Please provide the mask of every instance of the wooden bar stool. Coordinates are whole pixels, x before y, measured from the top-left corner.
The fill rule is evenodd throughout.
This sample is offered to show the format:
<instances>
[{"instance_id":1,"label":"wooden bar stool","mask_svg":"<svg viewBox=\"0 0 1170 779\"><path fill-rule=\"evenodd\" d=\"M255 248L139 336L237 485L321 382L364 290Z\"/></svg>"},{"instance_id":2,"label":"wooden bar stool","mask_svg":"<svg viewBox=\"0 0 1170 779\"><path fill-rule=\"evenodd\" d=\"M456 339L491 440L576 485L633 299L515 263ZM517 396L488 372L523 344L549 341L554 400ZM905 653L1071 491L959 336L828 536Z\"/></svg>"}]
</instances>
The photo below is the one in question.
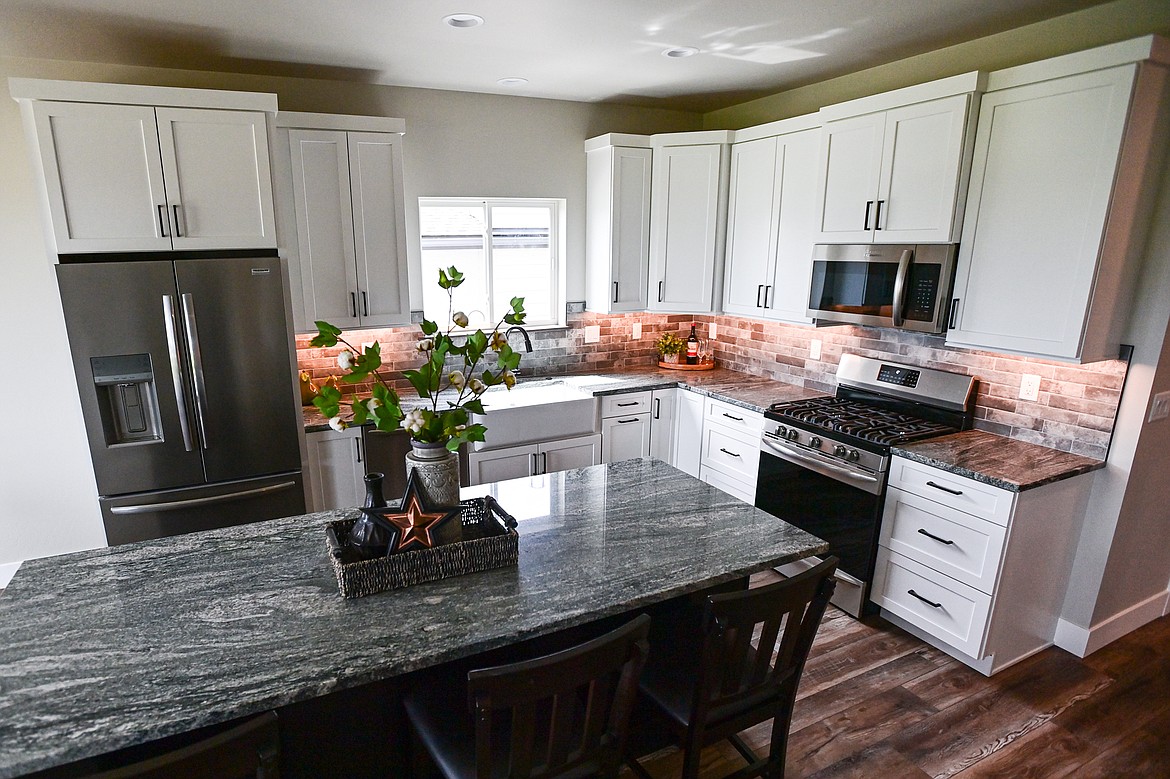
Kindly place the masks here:
<instances>
[{"instance_id":1,"label":"wooden bar stool","mask_svg":"<svg viewBox=\"0 0 1170 779\"><path fill-rule=\"evenodd\" d=\"M646 658L649 617L644 614L612 632L569 649L535 659L468 672L465 684L453 673L444 681L431 677L408 692L403 702L413 729L443 775L449 779L501 777L533 779L583 777L616 777L620 769L629 718L637 693L638 678Z\"/></svg>"},{"instance_id":2,"label":"wooden bar stool","mask_svg":"<svg viewBox=\"0 0 1170 779\"><path fill-rule=\"evenodd\" d=\"M782 777L793 705L806 658L835 585L836 557L830 557L815 567L786 580L759 588L708 596L699 627L687 622L660 644L655 642L640 685L639 705L664 715L675 743L684 750L683 779L697 778L702 748L727 738L750 765L731 775L737 778L755 776ZM760 759L736 734L767 719L774 719L768 757ZM651 777L632 754L627 761L630 768L644 779ZM753 647L752 638L758 628L759 640Z\"/></svg>"}]
</instances>

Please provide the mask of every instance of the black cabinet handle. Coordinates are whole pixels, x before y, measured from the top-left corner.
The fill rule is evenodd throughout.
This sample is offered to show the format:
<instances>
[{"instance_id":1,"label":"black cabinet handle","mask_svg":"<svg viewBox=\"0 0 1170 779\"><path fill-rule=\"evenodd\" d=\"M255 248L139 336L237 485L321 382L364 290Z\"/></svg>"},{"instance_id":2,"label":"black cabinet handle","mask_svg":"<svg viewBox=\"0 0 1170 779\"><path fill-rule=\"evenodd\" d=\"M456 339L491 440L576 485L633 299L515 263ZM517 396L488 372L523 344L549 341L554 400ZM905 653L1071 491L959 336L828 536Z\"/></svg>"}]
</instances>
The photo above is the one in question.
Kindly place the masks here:
<instances>
[{"instance_id":1,"label":"black cabinet handle","mask_svg":"<svg viewBox=\"0 0 1170 779\"><path fill-rule=\"evenodd\" d=\"M364 289L361 293L362 301L363 316L368 317L369 315L368 298L367 293Z\"/></svg>"},{"instance_id":2,"label":"black cabinet handle","mask_svg":"<svg viewBox=\"0 0 1170 779\"><path fill-rule=\"evenodd\" d=\"M639 421L635 416L634 418L618 419L616 423L621 424L631 423Z\"/></svg>"},{"instance_id":3,"label":"black cabinet handle","mask_svg":"<svg viewBox=\"0 0 1170 779\"><path fill-rule=\"evenodd\" d=\"M720 451L728 455L733 457L740 458L741 456L740 454L727 450L721 446Z\"/></svg>"},{"instance_id":4,"label":"black cabinet handle","mask_svg":"<svg viewBox=\"0 0 1170 779\"><path fill-rule=\"evenodd\" d=\"M942 485L940 485L932 481L926 481L927 485L953 495L959 496L963 494L963 491L959 490L955 490Z\"/></svg>"},{"instance_id":5,"label":"black cabinet handle","mask_svg":"<svg viewBox=\"0 0 1170 779\"><path fill-rule=\"evenodd\" d=\"M960 300L958 297L951 300L951 308L949 316L948 328L953 330L956 326L956 322L958 307Z\"/></svg>"},{"instance_id":6,"label":"black cabinet handle","mask_svg":"<svg viewBox=\"0 0 1170 779\"><path fill-rule=\"evenodd\" d=\"M167 230L167 223L166 206L162 204L157 205L161 237L170 237L170 236Z\"/></svg>"},{"instance_id":7,"label":"black cabinet handle","mask_svg":"<svg viewBox=\"0 0 1170 779\"><path fill-rule=\"evenodd\" d=\"M870 216L874 201L870 200L866 202L863 229L866 230L870 230Z\"/></svg>"},{"instance_id":8,"label":"black cabinet handle","mask_svg":"<svg viewBox=\"0 0 1170 779\"><path fill-rule=\"evenodd\" d=\"M612 303L618 303L618 282L614 280L613 285L613 298Z\"/></svg>"},{"instance_id":9,"label":"black cabinet handle","mask_svg":"<svg viewBox=\"0 0 1170 779\"><path fill-rule=\"evenodd\" d=\"M761 300L760 300L764 289L764 285L760 284L762 285L758 285L756 303L756 307L762 307Z\"/></svg>"},{"instance_id":10,"label":"black cabinet handle","mask_svg":"<svg viewBox=\"0 0 1170 779\"><path fill-rule=\"evenodd\" d=\"M952 545L956 542L952 540L947 540L932 534L924 529L920 528L916 532L927 537L946 545Z\"/></svg>"},{"instance_id":11,"label":"black cabinet handle","mask_svg":"<svg viewBox=\"0 0 1170 779\"><path fill-rule=\"evenodd\" d=\"M931 601L918 594L913 590L913 589L907 590L908 594L925 603L935 608L943 608L941 603Z\"/></svg>"},{"instance_id":12,"label":"black cabinet handle","mask_svg":"<svg viewBox=\"0 0 1170 779\"><path fill-rule=\"evenodd\" d=\"M735 421L740 422L744 421L744 418L735 416L727 413L723 411L722 415L727 418L731 419Z\"/></svg>"},{"instance_id":13,"label":"black cabinet handle","mask_svg":"<svg viewBox=\"0 0 1170 779\"><path fill-rule=\"evenodd\" d=\"M655 398L654 401L655 407L653 415L653 419L661 419L660 414L661 398Z\"/></svg>"},{"instance_id":14,"label":"black cabinet handle","mask_svg":"<svg viewBox=\"0 0 1170 779\"><path fill-rule=\"evenodd\" d=\"M354 439L356 456L356 462L361 463L363 460L361 445L361 438L359 437Z\"/></svg>"},{"instance_id":15,"label":"black cabinet handle","mask_svg":"<svg viewBox=\"0 0 1170 779\"><path fill-rule=\"evenodd\" d=\"M765 289L763 302L763 307L768 309L769 305L769 301L771 297L771 293L772 285L766 285L764 289Z\"/></svg>"},{"instance_id":16,"label":"black cabinet handle","mask_svg":"<svg viewBox=\"0 0 1170 779\"><path fill-rule=\"evenodd\" d=\"M657 297L658 302L663 302L663 284L664 282L660 280L658 283L658 299Z\"/></svg>"},{"instance_id":17,"label":"black cabinet handle","mask_svg":"<svg viewBox=\"0 0 1170 779\"><path fill-rule=\"evenodd\" d=\"M176 237L182 237L182 233L180 230L180 224L179 205L177 204L172 205L174 216L174 232Z\"/></svg>"},{"instance_id":18,"label":"black cabinet handle","mask_svg":"<svg viewBox=\"0 0 1170 779\"><path fill-rule=\"evenodd\" d=\"M875 230L881 230L881 216L882 206L885 201L883 200L878 200L876 210L875 212L874 227Z\"/></svg>"},{"instance_id":19,"label":"black cabinet handle","mask_svg":"<svg viewBox=\"0 0 1170 779\"><path fill-rule=\"evenodd\" d=\"M349 294L350 298L351 306L351 316L356 318L357 316L356 293L351 291Z\"/></svg>"}]
</instances>

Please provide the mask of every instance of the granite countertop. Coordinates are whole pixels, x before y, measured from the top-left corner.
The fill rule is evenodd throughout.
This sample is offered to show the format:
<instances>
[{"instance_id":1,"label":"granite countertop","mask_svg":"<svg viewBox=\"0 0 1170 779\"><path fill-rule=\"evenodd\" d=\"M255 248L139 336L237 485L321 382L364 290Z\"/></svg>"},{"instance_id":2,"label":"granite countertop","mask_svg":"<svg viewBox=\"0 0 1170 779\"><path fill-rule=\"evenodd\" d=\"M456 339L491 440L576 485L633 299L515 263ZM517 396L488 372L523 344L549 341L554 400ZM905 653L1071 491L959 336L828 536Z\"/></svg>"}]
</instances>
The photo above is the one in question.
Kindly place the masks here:
<instances>
[{"instance_id":1,"label":"granite countertop","mask_svg":"<svg viewBox=\"0 0 1170 779\"><path fill-rule=\"evenodd\" d=\"M681 371L651 367L597 373L524 378L521 382L556 380L596 396L600 396L647 390L663 389L677 386L758 412L766 410L772 403L820 396L826 393L781 381L743 373L725 368L717 368L707 371ZM304 406L303 411L306 432L316 432L328 429L328 421L314 406ZM406 406L411 402L404 398Z\"/></svg>"},{"instance_id":2,"label":"granite countertop","mask_svg":"<svg viewBox=\"0 0 1170 779\"><path fill-rule=\"evenodd\" d=\"M1104 461L1073 454L979 430L971 430L925 441L892 447L893 454L1011 491L1023 491L1105 467Z\"/></svg>"},{"instance_id":3,"label":"granite countertop","mask_svg":"<svg viewBox=\"0 0 1170 779\"><path fill-rule=\"evenodd\" d=\"M667 465L647 458L471 488L464 495L491 493L520 520L520 565L349 600L342 599L325 552L324 525L355 513L351 508L28 561L20 568L0 602L0 777L16 776L383 679L644 606L826 550L824 542Z\"/></svg>"}]
</instances>

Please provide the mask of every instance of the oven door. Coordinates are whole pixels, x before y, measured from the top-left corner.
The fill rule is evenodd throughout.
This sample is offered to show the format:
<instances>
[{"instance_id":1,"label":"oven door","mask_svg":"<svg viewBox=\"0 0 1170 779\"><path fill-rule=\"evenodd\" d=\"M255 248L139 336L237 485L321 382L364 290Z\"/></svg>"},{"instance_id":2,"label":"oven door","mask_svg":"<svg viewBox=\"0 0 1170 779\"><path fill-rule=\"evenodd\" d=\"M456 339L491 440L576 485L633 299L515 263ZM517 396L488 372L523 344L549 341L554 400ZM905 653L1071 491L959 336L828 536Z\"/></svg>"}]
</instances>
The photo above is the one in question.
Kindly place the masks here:
<instances>
[{"instance_id":1,"label":"oven door","mask_svg":"<svg viewBox=\"0 0 1170 779\"><path fill-rule=\"evenodd\" d=\"M846 575L840 577L834 603L855 616L860 616L868 596L868 584L872 578L883 500L885 473L874 474L852 469L828 458L794 448L786 442L766 434L762 440L755 506L829 542L829 552L840 559L838 570Z\"/></svg>"}]
</instances>

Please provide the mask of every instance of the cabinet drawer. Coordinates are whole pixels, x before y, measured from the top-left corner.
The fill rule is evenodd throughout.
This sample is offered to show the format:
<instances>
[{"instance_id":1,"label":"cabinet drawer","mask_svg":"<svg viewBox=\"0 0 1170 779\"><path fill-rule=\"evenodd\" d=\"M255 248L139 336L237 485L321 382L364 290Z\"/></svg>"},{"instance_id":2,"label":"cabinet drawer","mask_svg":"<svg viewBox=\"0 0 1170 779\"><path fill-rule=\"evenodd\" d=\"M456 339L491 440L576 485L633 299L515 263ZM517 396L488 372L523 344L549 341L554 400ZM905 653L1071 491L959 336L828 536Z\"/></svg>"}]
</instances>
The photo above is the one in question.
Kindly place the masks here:
<instances>
[{"instance_id":1,"label":"cabinet drawer","mask_svg":"<svg viewBox=\"0 0 1170 779\"><path fill-rule=\"evenodd\" d=\"M884 609L900 617L961 652L980 659L989 618L991 597L889 550L879 547L874 578L872 599Z\"/></svg>"},{"instance_id":2,"label":"cabinet drawer","mask_svg":"<svg viewBox=\"0 0 1170 779\"><path fill-rule=\"evenodd\" d=\"M897 488L889 488L886 495L880 538L880 545L990 595L994 588L1006 537L1006 529L1002 526L989 522Z\"/></svg>"},{"instance_id":3,"label":"cabinet drawer","mask_svg":"<svg viewBox=\"0 0 1170 779\"><path fill-rule=\"evenodd\" d=\"M985 484L901 457L893 456L890 462L889 485L927 498L944 505L990 521L1002 526L1007 526L1014 504L1015 493Z\"/></svg>"},{"instance_id":4,"label":"cabinet drawer","mask_svg":"<svg viewBox=\"0 0 1170 779\"><path fill-rule=\"evenodd\" d=\"M754 411L708 397L705 404L705 419L708 424L714 423L735 430L742 431L752 437L758 437L763 430L764 420L763 415Z\"/></svg>"},{"instance_id":5,"label":"cabinet drawer","mask_svg":"<svg viewBox=\"0 0 1170 779\"><path fill-rule=\"evenodd\" d=\"M754 481L750 484L726 475L707 466L701 466L700 475L701 480L749 504L754 503L755 495L755 488Z\"/></svg>"},{"instance_id":6,"label":"cabinet drawer","mask_svg":"<svg viewBox=\"0 0 1170 779\"><path fill-rule=\"evenodd\" d=\"M601 418L608 418L616 416L624 416L649 412L651 405L651 391L642 391L601 397Z\"/></svg>"},{"instance_id":7,"label":"cabinet drawer","mask_svg":"<svg viewBox=\"0 0 1170 779\"><path fill-rule=\"evenodd\" d=\"M759 460L759 443L757 438L750 439L750 443L744 437L715 426L707 426L704 430L703 438L702 465L717 469L734 478L745 481L754 487L757 479Z\"/></svg>"}]
</instances>

